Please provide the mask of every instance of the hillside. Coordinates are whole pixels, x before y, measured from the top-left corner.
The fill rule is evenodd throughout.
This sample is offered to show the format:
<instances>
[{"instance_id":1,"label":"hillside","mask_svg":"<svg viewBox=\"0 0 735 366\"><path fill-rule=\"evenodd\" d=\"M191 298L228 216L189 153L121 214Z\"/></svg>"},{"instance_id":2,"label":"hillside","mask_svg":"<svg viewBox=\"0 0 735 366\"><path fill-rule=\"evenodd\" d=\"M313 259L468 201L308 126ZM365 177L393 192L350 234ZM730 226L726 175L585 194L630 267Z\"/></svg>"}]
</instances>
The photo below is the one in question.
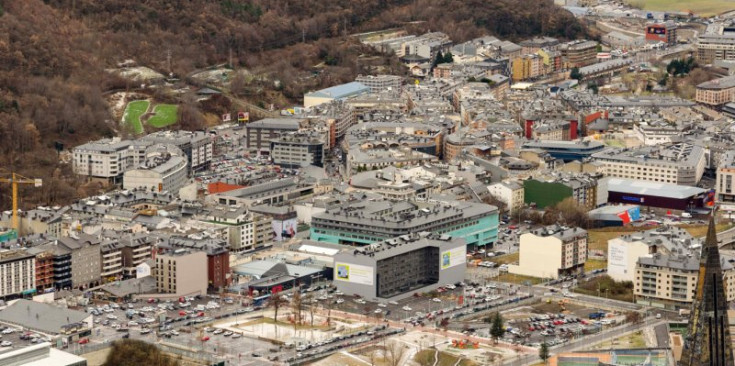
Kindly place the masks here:
<instances>
[{"instance_id":1,"label":"hillside","mask_svg":"<svg viewBox=\"0 0 735 366\"><path fill-rule=\"evenodd\" d=\"M387 72L400 72L401 67L391 55L379 55L345 35L390 27L409 27L411 31L437 30L446 32L457 42L488 33L515 40L541 34L570 38L586 37L586 30L572 15L553 6L551 0L527 2L521 9L514 0L352 0L345 3L309 0L149 0L141 3L124 0L0 0L0 94L0 175L7 174L2 170L14 170L26 176L44 178L44 188L22 188L22 207L63 203L81 195L94 194L99 187L84 187L71 173L68 165L59 163L55 145L60 142L67 149L88 140L123 133L102 96L106 90L132 87L129 83L103 71L129 59L163 73L184 76L195 70L231 61L233 66L263 77L243 87L238 94L254 103L281 101L285 103L297 101L304 91L347 81L377 65ZM202 106L186 100L175 100L183 106L178 111L182 129L203 127ZM0 210L9 208L9 187L0 185ZM371 58L371 64L358 62L361 57Z\"/></svg>"}]
</instances>

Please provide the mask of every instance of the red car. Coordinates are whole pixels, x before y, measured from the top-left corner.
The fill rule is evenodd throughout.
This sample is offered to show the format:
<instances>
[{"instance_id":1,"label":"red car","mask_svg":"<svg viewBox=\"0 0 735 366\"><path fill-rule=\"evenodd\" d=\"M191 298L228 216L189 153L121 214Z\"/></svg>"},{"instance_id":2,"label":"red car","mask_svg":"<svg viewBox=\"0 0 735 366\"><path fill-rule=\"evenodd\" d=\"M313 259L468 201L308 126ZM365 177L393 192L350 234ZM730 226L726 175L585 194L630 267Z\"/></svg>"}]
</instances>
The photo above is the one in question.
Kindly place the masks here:
<instances>
[{"instance_id":1,"label":"red car","mask_svg":"<svg viewBox=\"0 0 735 366\"><path fill-rule=\"evenodd\" d=\"M207 341L211 338L209 336L205 336L200 339L203 341Z\"/></svg>"},{"instance_id":2,"label":"red car","mask_svg":"<svg viewBox=\"0 0 735 366\"><path fill-rule=\"evenodd\" d=\"M179 311L179 315L182 316L186 316L187 314L186 312L182 310L183 311Z\"/></svg>"},{"instance_id":3,"label":"red car","mask_svg":"<svg viewBox=\"0 0 735 366\"><path fill-rule=\"evenodd\" d=\"M203 317L205 316L204 312L201 312L201 311L197 313L197 317Z\"/></svg>"},{"instance_id":4,"label":"red car","mask_svg":"<svg viewBox=\"0 0 735 366\"><path fill-rule=\"evenodd\" d=\"M86 344L90 342L88 338L83 338L78 341L79 344Z\"/></svg>"}]
</instances>

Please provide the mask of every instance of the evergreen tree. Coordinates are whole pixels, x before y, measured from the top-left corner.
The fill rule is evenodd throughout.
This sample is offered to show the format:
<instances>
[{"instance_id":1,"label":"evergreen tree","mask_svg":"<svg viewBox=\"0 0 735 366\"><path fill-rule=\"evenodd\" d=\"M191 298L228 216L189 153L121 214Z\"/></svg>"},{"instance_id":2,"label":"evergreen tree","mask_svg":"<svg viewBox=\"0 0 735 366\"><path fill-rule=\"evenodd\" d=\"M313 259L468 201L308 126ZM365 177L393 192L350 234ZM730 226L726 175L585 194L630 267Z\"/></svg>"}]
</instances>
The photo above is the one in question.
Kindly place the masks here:
<instances>
[{"instance_id":1,"label":"evergreen tree","mask_svg":"<svg viewBox=\"0 0 735 366\"><path fill-rule=\"evenodd\" d=\"M432 64L432 69L436 67L437 65L442 63L444 59L444 57L441 51L438 51Z\"/></svg>"},{"instance_id":2,"label":"evergreen tree","mask_svg":"<svg viewBox=\"0 0 735 366\"><path fill-rule=\"evenodd\" d=\"M453 54L449 51L444 55L443 59L443 63L452 63L454 62L453 58Z\"/></svg>"},{"instance_id":3,"label":"evergreen tree","mask_svg":"<svg viewBox=\"0 0 735 366\"><path fill-rule=\"evenodd\" d=\"M496 312L492 320L492 324L491 326L490 333L496 343L497 343L498 339L502 338L505 333L505 329L502 317L499 312Z\"/></svg>"},{"instance_id":4,"label":"evergreen tree","mask_svg":"<svg viewBox=\"0 0 735 366\"><path fill-rule=\"evenodd\" d=\"M570 78L578 80L582 80L582 76L580 72L578 67L573 67L570 73Z\"/></svg>"},{"instance_id":5,"label":"evergreen tree","mask_svg":"<svg viewBox=\"0 0 735 366\"><path fill-rule=\"evenodd\" d=\"M539 358L546 364L548 360L550 357L549 349L547 343L544 341L539 349Z\"/></svg>"}]
</instances>

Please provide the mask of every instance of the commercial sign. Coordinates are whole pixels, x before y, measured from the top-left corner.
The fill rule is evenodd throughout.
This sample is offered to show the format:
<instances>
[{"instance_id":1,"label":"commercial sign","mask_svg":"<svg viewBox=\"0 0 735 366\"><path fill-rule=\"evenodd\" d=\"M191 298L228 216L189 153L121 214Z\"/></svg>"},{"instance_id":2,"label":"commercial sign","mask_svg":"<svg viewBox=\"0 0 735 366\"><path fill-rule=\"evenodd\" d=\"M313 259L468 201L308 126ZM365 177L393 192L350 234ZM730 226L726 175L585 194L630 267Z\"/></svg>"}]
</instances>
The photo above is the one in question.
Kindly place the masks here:
<instances>
[{"instance_id":1,"label":"commercial sign","mask_svg":"<svg viewBox=\"0 0 735 366\"><path fill-rule=\"evenodd\" d=\"M615 278L619 278L627 276L627 266L628 248L626 244L618 244L613 242L609 244L608 251L608 273L611 277Z\"/></svg>"},{"instance_id":2,"label":"commercial sign","mask_svg":"<svg viewBox=\"0 0 735 366\"><path fill-rule=\"evenodd\" d=\"M364 266L360 265L336 262L334 270L334 280L373 286L373 279L374 275L372 267Z\"/></svg>"},{"instance_id":3,"label":"commercial sign","mask_svg":"<svg viewBox=\"0 0 735 366\"><path fill-rule=\"evenodd\" d=\"M295 236L297 232L297 228L298 224L297 218L291 218L283 221L279 220L272 220L273 238L276 241L281 241L285 239L289 239Z\"/></svg>"},{"instance_id":4,"label":"commercial sign","mask_svg":"<svg viewBox=\"0 0 735 366\"><path fill-rule=\"evenodd\" d=\"M441 253L440 262L441 269L445 269L459 265L462 265L466 263L466 248L463 246L459 247L448 250Z\"/></svg>"}]
</instances>

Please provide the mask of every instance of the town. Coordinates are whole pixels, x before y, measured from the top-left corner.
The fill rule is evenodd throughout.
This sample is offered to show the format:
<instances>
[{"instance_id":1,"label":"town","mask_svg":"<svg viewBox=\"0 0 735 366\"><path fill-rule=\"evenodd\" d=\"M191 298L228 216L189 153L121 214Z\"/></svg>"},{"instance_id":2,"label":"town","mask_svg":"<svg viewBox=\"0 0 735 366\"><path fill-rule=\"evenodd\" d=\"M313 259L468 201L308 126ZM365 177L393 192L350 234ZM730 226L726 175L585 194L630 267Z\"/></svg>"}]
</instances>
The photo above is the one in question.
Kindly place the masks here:
<instances>
[{"instance_id":1,"label":"town","mask_svg":"<svg viewBox=\"0 0 735 366\"><path fill-rule=\"evenodd\" d=\"M45 179L16 173L11 165L0 167L0 184L13 191L0 197L13 207L0 214L0 365L114 365L134 340L177 365L368 365L372 366L475 365L733 365L735 277L735 10L704 15L688 10L654 11L607 0L564 1L555 5L601 33L596 39L567 39L542 35L514 41L490 34L458 42L442 31L414 32L408 27L356 33L349 36L374 54L394 56L402 72L386 73L382 65L349 81L304 93L299 103L260 103L237 94L260 77L221 63L177 78L131 58L105 71L130 83L105 95L121 133L69 146L57 143L58 158L83 185L73 203L29 206L23 196L47 184ZM185 105L165 95L165 91L218 105L219 115L204 129L182 129Z\"/></svg>"}]
</instances>

